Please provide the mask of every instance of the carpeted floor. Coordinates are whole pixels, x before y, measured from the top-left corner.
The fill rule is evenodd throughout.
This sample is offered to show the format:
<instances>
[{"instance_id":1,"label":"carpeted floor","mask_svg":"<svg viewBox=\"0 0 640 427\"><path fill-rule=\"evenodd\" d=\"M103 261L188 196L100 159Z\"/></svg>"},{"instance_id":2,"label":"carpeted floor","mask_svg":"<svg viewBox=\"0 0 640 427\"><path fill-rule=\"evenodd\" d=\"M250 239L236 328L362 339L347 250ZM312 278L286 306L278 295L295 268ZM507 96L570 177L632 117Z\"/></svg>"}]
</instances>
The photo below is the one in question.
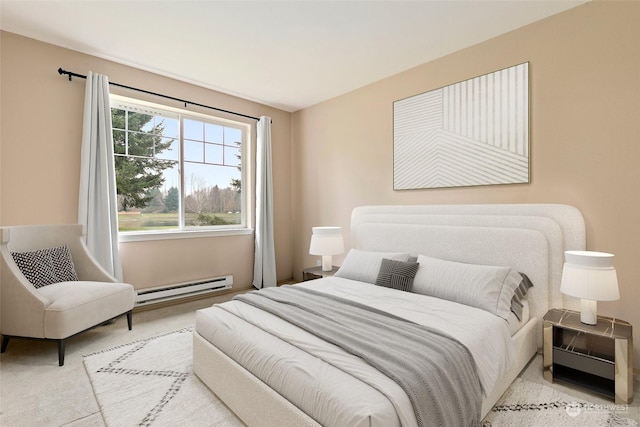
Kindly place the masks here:
<instances>
[{"instance_id":1,"label":"carpeted floor","mask_svg":"<svg viewBox=\"0 0 640 427\"><path fill-rule=\"evenodd\" d=\"M95 392L84 365L84 356L100 354L107 350L166 334L171 331L191 327L195 320L195 310L226 300L228 296L207 299L138 313L134 313L134 327L132 331L127 330L125 317L68 340L65 367L58 367L56 344L29 340L13 340L6 352L0 358L0 425L13 427L30 426L44 426L103 427L107 424L100 407L100 392ZM554 383L551 389L570 394L573 398L585 400L595 406L579 408L584 412L611 408L612 402ZM521 378L531 383L543 385L547 384L542 377L542 359L537 355L521 374ZM640 419L640 378L635 378L636 399L632 405L622 407L620 413L636 420ZM551 427L542 417L533 417L533 424L517 423L511 425ZM492 427L501 426L499 418L489 418ZM144 415L150 412L149 408L143 408ZM169 403L161 408L168 411ZM163 410L156 419L161 421Z\"/></svg>"},{"instance_id":2,"label":"carpeted floor","mask_svg":"<svg viewBox=\"0 0 640 427\"><path fill-rule=\"evenodd\" d=\"M12 340L7 349L0 357L0 426L19 427L51 427L62 426L85 427L102 427L106 426L83 363L84 355L191 326L195 323L195 311L229 299L232 295L226 295L140 312L133 312L133 330L127 330L126 317L121 317L110 323L93 329L68 340L66 347L65 366L58 367L57 348L55 343L33 340Z\"/></svg>"}]
</instances>

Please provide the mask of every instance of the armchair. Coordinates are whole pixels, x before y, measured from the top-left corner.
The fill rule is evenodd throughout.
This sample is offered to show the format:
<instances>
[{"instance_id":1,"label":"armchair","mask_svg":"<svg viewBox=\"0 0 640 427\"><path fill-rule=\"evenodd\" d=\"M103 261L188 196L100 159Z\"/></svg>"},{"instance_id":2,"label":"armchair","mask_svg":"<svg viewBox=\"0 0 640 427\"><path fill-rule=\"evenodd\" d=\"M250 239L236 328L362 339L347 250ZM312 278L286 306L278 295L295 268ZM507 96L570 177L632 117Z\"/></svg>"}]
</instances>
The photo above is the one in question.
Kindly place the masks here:
<instances>
[{"instance_id":1,"label":"armchair","mask_svg":"<svg viewBox=\"0 0 640 427\"><path fill-rule=\"evenodd\" d=\"M100 266L88 251L83 238L85 233L83 225L48 225L0 227L0 268L1 272L0 291L0 331L2 335L1 353L5 352L11 338L31 338L57 341L59 366L64 365L65 339L124 314L127 314L128 328L132 330L132 311L134 303L134 289L130 284L120 283ZM63 246L69 247L72 261L71 270L78 280L56 282L39 287L34 286L23 273L24 265L18 266L11 253L25 253ZM57 277L45 271L44 276ZM43 272L37 267L38 274Z\"/></svg>"}]
</instances>

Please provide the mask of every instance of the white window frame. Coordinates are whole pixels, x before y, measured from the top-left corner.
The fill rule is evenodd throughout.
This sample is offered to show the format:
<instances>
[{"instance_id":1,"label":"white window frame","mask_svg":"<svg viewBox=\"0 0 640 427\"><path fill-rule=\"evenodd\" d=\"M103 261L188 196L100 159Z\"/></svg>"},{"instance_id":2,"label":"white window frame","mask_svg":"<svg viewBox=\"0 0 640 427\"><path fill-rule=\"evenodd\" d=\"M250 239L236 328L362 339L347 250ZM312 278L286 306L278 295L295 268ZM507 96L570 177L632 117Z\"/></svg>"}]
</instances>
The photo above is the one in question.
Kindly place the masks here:
<instances>
[{"instance_id":1,"label":"white window frame","mask_svg":"<svg viewBox=\"0 0 640 427\"><path fill-rule=\"evenodd\" d=\"M159 230L118 232L119 242L163 240L252 234L251 222L252 196L253 192L252 169L253 165L252 152L252 126L247 123L235 121L215 116L140 100L119 95L111 94L110 99L111 107L140 108L142 112L159 116L179 118L179 125L180 153L179 157L180 183L180 200L178 229L172 230ZM198 120L223 126L229 126L242 128L244 137L241 148L242 163L241 174L242 189L241 208L241 223L237 225L216 226L193 228L183 228L184 220L185 179L184 172L183 145L183 131L182 122L185 118Z\"/></svg>"}]
</instances>

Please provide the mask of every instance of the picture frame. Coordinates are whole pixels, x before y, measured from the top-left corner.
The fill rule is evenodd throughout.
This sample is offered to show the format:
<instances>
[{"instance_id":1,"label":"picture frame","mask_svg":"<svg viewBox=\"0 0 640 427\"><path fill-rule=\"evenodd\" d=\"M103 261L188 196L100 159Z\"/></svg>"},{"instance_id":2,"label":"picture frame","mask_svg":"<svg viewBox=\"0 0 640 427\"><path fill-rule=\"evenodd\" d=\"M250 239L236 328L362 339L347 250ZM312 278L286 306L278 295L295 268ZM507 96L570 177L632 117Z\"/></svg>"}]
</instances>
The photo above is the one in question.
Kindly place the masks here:
<instances>
[{"instance_id":1,"label":"picture frame","mask_svg":"<svg viewBox=\"0 0 640 427\"><path fill-rule=\"evenodd\" d=\"M517 65L393 102L393 190L401 190L526 183L530 183L529 162L529 62Z\"/></svg>"}]
</instances>

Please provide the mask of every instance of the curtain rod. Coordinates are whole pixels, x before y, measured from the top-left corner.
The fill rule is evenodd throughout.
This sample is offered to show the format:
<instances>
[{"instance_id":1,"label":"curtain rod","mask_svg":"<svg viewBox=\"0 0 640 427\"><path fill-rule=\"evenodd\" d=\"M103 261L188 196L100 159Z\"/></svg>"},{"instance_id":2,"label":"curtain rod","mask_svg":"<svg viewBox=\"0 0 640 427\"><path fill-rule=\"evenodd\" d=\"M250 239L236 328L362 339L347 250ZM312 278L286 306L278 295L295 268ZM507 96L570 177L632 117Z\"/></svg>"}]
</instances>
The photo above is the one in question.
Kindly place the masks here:
<instances>
[{"instance_id":1,"label":"curtain rod","mask_svg":"<svg viewBox=\"0 0 640 427\"><path fill-rule=\"evenodd\" d=\"M218 111L259 121L260 119L256 117L223 109L202 104L178 98L129 86L113 82L109 82L109 84L115 86L148 94L180 102L185 104L185 108L189 104L200 107L211 109ZM86 79L88 76L76 73L59 68L57 72L61 75L68 75L69 81L72 81L72 77L76 77Z\"/></svg>"}]
</instances>

